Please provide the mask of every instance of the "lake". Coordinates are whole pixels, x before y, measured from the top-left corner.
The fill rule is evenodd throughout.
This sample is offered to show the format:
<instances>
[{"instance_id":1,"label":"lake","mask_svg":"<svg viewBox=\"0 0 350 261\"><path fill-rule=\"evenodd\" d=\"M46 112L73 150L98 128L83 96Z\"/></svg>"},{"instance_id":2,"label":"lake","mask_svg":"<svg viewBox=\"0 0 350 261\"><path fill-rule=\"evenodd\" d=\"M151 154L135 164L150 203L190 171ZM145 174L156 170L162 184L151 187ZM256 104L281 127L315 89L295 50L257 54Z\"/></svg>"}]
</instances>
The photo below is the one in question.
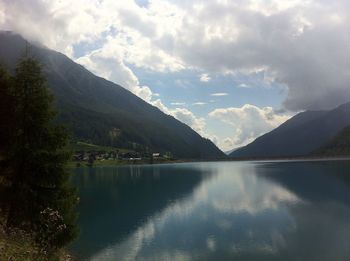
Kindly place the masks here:
<instances>
[{"instance_id":1,"label":"lake","mask_svg":"<svg viewBox=\"0 0 350 261\"><path fill-rule=\"evenodd\" d=\"M218 162L124 166L116 167L80 168L74 170L73 183L78 187L80 196L79 214L80 238L72 244L70 251L80 260L249 260L303 260L307 261L336 260L350 260L350 161L310 161L306 162L294 161L276 162Z\"/></svg>"}]
</instances>

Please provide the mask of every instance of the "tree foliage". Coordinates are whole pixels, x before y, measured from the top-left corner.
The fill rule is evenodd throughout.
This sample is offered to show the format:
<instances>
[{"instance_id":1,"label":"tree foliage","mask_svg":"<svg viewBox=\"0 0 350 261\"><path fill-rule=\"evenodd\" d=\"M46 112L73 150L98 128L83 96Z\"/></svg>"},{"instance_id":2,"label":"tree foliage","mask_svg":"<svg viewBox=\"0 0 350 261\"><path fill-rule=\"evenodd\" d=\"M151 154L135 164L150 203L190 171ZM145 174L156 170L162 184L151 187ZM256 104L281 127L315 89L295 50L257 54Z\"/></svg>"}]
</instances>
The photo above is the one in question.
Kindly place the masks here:
<instances>
[{"instance_id":1,"label":"tree foliage","mask_svg":"<svg viewBox=\"0 0 350 261\"><path fill-rule=\"evenodd\" d=\"M10 93L10 89L13 83L13 80L4 68L0 65L0 156L8 149L10 144L12 131L14 127L14 98Z\"/></svg>"},{"instance_id":2,"label":"tree foliage","mask_svg":"<svg viewBox=\"0 0 350 261\"><path fill-rule=\"evenodd\" d=\"M350 155L350 126L347 126L322 147L314 151L312 154L316 156L346 156Z\"/></svg>"},{"instance_id":3,"label":"tree foliage","mask_svg":"<svg viewBox=\"0 0 350 261\"><path fill-rule=\"evenodd\" d=\"M70 157L69 153L64 150L68 137L64 127L52 123L55 115L52 105L53 98L50 94L40 66L37 61L31 58L25 58L20 60L16 69L15 75L12 79L3 71L0 79L7 84L1 86L1 94L8 101L8 105L2 106L1 121L3 138L1 141L7 148L1 152L2 172L6 173L2 179L2 184L4 196L2 201L6 211L8 227L20 227L34 232L38 243L43 242L42 238L50 238L50 244L45 243L45 249L50 251L62 247L73 239L77 232L75 225L76 218L74 208L77 201L76 191L68 185L70 175L65 166ZM53 232L53 227L44 223L43 214L47 215L49 210L58 215L61 222L60 231Z\"/></svg>"}]
</instances>

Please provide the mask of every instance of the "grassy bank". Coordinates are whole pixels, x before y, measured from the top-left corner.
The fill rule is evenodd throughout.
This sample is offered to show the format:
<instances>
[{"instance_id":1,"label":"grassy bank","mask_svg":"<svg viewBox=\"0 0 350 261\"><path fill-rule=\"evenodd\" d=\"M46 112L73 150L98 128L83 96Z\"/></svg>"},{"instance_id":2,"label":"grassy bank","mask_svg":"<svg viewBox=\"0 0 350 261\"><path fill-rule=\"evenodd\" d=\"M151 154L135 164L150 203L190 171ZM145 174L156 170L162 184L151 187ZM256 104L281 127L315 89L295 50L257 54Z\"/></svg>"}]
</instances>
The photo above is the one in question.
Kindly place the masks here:
<instances>
[{"instance_id":1,"label":"grassy bank","mask_svg":"<svg viewBox=\"0 0 350 261\"><path fill-rule=\"evenodd\" d=\"M18 229L13 229L9 230L4 228L5 221L4 216L0 208L0 261L15 261L68 261L73 260L71 256L67 254L64 250L60 250L56 252L53 256L49 256L41 251L39 247L34 243L32 236L25 232Z\"/></svg>"},{"instance_id":2,"label":"grassy bank","mask_svg":"<svg viewBox=\"0 0 350 261\"><path fill-rule=\"evenodd\" d=\"M4 228L0 226L0 260L17 261L51 261L55 260L60 261L68 261L73 259L62 250L58 251L54 256L48 256L44 253L40 252L39 248L35 246L31 237L27 235L23 232L14 230L10 233L6 232Z\"/></svg>"},{"instance_id":3,"label":"grassy bank","mask_svg":"<svg viewBox=\"0 0 350 261\"><path fill-rule=\"evenodd\" d=\"M129 160L121 160L115 159L117 160L96 160L93 165L94 167L103 166L112 166L131 165L151 164L150 160L148 159L135 161ZM187 162L183 160L174 160L160 159L158 160L153 160L153 164L178 163ZM68 164L68 168L85 167L89 167L87 163L88 162L82 162L70 161Z\"/></svg>"},{"instance_id":4,"label":"grassy bank","mask_svg":"<svg viewBox=\"0 0 350 261\"><path fill-rule=\"evenodd\" d=\"M48 255L39 250L41 249L35 245L33 240L31 236L22 231L13 229L9 232L5 230L4 226L0 225L0 260L27 261L47 261L51 260L64 261L72 260L72 258L62 250L57 251L54 255Z\"/></svg>"},{"instance_id":5,"label":"grassy bank","mask_svg":"<svg viewBox=\"0 0 350 261\"><path fill-rule=\"evenodd\" d=\"M70 143L67 147L68 150L75 151L104 151L109 152L118 150L118 151L122 153L133 152L133 150L122 148L110 147L106 146L102 146L84 142L80 141L76 142L74 142Z\"/></svg>"}]
</instances>

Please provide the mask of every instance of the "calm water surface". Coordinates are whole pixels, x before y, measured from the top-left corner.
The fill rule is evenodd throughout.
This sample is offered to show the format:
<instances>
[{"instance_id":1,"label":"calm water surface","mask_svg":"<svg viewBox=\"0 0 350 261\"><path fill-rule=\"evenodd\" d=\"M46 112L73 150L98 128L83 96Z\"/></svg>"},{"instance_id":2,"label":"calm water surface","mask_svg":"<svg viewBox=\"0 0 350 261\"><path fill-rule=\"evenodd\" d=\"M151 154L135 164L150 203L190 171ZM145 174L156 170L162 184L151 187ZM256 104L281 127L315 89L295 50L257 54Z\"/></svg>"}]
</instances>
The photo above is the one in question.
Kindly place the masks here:
<instances>
[{"instance_id":1,"label":"calm water surface","mask_svg":"<svg viewBox=\"0 0 350 261\"><path fill-rule=\"evenodd\" d=\"M76 169L73 181L80 191L81 202L79 207L81 236L72 246L71 251L82 260L260 260L303 260L307 261L338 260L350 260L350 162L342 161L316 162L219 162L164 165L87 168Z\"/></svg>"}]
</instances>

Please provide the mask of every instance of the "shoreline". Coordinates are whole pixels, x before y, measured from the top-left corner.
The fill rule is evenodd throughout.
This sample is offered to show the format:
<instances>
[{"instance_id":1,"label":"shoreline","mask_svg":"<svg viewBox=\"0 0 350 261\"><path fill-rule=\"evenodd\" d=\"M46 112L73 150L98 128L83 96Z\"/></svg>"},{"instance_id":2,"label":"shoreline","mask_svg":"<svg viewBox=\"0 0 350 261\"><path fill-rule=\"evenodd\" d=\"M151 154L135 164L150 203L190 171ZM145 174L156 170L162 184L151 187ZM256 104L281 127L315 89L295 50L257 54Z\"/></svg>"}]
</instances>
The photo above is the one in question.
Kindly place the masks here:
<instances>
[{"instance_id":1,"label":"shoreline","mask_svg":"<svg viewBox=\"0 0 350 261\"><path fill-rule=\"evenodd\" d=\"M86 162L76 162L70 161L67 167L70 169L75 168L88 168L110 166L123 166L146 165L151 165L174 164L185 163L208 162L269 162L287 162L323 161L343 161L350 160L350 156L346 155L347 156L322 156L314 157L316 156L308 157L303 156L301 157L289 157L267 158L234 158L212 159L194 159L164 160L154 161L152 164L148 161L134 161L132 162L128 160L113 160L95 161L93 165L89 166Z\"/></svg>"}]
</instances>

